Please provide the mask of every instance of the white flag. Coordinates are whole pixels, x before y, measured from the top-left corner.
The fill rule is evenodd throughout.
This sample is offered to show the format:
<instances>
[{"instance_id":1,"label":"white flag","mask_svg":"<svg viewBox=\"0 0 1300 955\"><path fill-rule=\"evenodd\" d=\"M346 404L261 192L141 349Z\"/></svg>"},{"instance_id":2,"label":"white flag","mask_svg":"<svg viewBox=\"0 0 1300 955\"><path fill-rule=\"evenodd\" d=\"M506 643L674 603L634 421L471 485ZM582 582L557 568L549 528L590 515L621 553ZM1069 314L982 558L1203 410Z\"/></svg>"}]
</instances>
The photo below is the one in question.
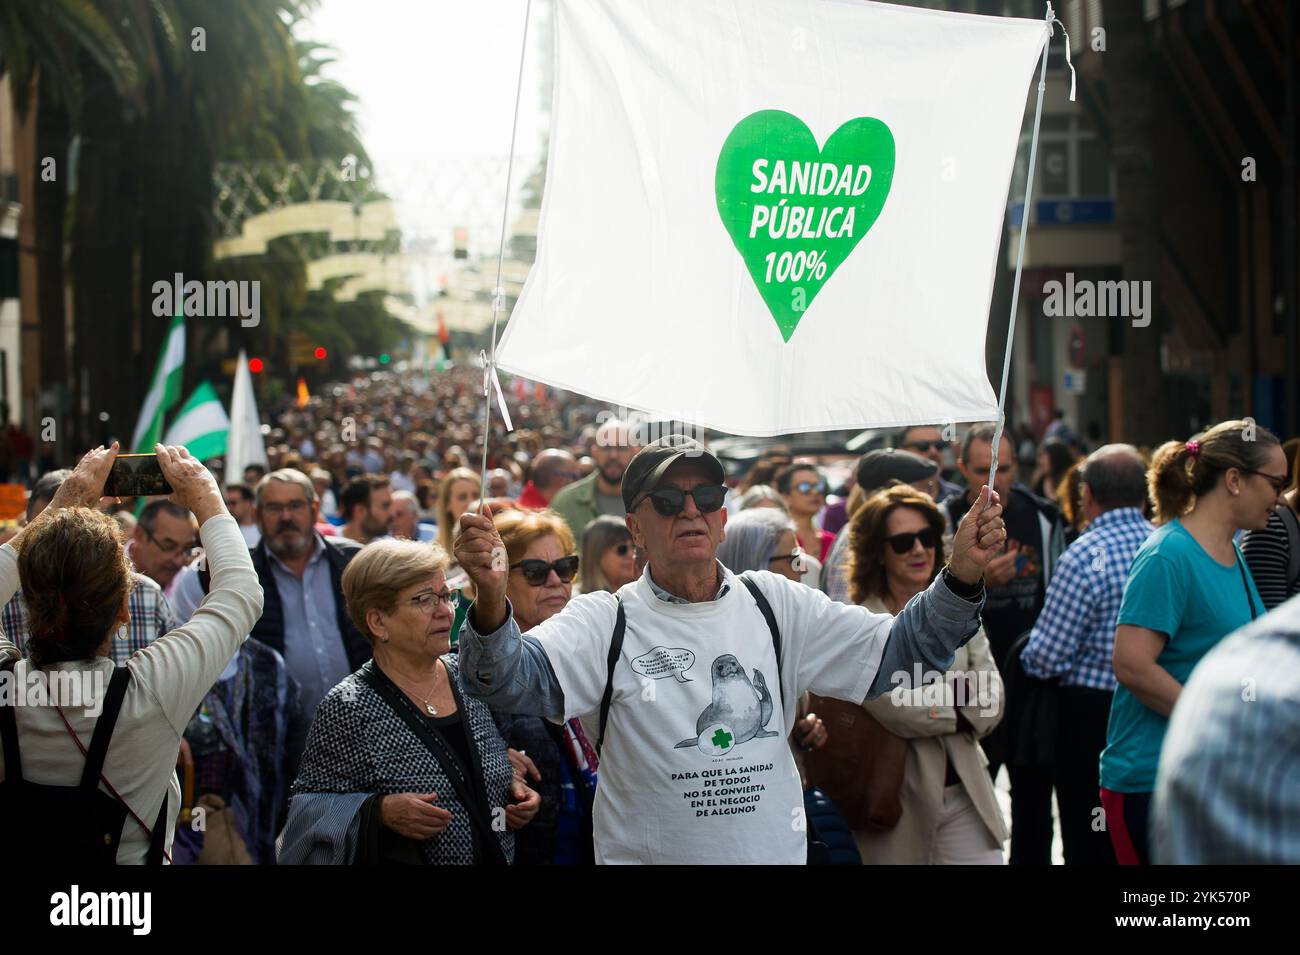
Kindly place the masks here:
<instances>
[{"instance_id":1,"label":"white flag","mask_svg":"<svg viewBox=\"0 0 1300 955\"><path fill-rule=\"evenodd\" d=\"M535 264L500 343L497 359L504 370L612 403L737 434L764 435L813 430L993 419L998 405L985 366L985 333L1008 189L1031 76L1050 32L1045 21L988 17L839 0L568 0L556 5L555 86L547 174Z\"/></svg>"},{"instance_id":2,"label":"white flag","mask_svg":"<svg viewBox=\"0 0 1300 955\"><path fill-rule=\"evenodd\" d=\"M198 386L190 397L180 409L162 441L166 445L180 445L186 447L190 454L202 462L226 454L230 421L212 385L205 381Z\"/></svg>"},{"instance_id":3,"label":"white flag","mask_svg":"<svg viewBox=\"0 0 1300 955\"><path fill-rule=\"evenodd\" d=\"M230 424L224 473L226 483L242 483L244 469L251 464L267 465L267 461L253 386L245 352L240 350L231 401Z\"/></svg>"},{"instance_id":4,"label":"white flag","mask_svg":"<svg viewBox=\"0 0 1300 955\"><path fill-rule=\"evenodd\" d=\"M185 323L183 313L178 312L174 317L165 338L132 436L131 449L141 453L153 453L162 433L165 413L180 399L185 359Z\"/></svg>"}]
</instances>

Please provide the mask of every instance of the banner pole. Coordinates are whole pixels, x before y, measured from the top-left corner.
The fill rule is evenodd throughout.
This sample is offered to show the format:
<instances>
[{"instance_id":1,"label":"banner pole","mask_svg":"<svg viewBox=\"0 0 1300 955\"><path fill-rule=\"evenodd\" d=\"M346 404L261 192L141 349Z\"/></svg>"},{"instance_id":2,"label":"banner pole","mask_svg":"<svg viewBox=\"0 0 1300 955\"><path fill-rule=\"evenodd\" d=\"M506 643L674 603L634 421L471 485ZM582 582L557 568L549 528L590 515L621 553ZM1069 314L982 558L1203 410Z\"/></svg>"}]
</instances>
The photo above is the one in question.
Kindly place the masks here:
<instances>
[{"instance_id":1,"label":"banner pole","mask_svg":"<svg viewBox=\"0 0 1300 955\"><path fill-rule=\"evenodd\" d=\"M498 260L492 300L492 328L490 353L479 352L484 364L484 382L485 414L483 437L483 451L478 514L482 514L487 493L487 470L490 432L492 392L496 391L507 430L511 428L508 410L500 388L495 357L499 316L504 306L504 291L501 284L514 159L515 155L518 119L532 0L527 0L515 99L499 245Z\"/></svg>"},{"instance_id":2,"label":"banner pole","mask_svg":"<svg viewBox=\"0 0 1300 955\"><path fill-rule=\"evenodd\" d=\"M1032 195L1036 158L1045 88L1045 79L1055 16L1052 5L1048 1L1046 17L1049 34L1044 46L1037 89L1037 97L1028 166L1016 265L1005 352L998 402L998 416L992 443L990 468L987 483L991 494L994 484L999 462L1000 443L1005 425L1005 407L1015 330L1026 237L1032 208Z\"/></svg>"}]
</instances>

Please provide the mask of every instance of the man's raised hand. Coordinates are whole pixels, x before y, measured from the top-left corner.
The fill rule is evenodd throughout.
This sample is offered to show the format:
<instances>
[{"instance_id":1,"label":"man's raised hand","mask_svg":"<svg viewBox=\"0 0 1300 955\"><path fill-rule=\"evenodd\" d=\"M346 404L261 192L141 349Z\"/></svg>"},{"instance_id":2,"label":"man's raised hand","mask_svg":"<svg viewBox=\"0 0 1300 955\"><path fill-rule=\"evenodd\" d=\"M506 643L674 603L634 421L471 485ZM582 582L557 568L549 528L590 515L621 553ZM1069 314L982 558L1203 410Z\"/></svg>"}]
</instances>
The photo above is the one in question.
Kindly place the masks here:
<instances>
[{"instance_id":1,"label":"man's raised hand","mask_svg":"<svg viewBox=\"0 0 1300 955\"><path fill-rule=\"evenodd\" d=\"M506 603L505 593L509 569L506 548L492 521L491 508L484 504L483 514L465 513L460 519L461 530L453 545L456 560L474 583L476 590L476 599L472 611L474 628L481 633L492 633L504 622Z\"/></svg>"},{"instance_id":2,"label":"man's raised hand","mask_svg":"<svg viewBox=\"0 0 1300 955\"><path fill-rule=\"evenodd\" d=\"M980 499L984 504L977 504L970 509L958 526L953 543L953 552L948 565L949 571L959 580L972 586L979 581L990 561L1000 553L1007 536L999 495L986 486L981 489Z\"/></svg>"}]
</instances>

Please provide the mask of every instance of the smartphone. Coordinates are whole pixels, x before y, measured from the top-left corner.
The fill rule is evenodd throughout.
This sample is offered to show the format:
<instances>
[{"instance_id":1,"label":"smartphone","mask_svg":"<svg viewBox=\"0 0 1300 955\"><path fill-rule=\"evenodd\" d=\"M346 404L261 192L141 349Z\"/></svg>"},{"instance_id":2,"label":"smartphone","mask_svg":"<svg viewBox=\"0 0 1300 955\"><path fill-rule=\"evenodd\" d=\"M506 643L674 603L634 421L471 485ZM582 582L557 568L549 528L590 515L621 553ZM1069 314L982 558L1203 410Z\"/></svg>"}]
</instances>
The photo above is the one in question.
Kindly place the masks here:
<instances>
[{"instance_id":1,"label":"smartphone","mask_svg":"<svg viewBox=\"0 0 1300 955\"><path fill-rule=\"evenodd\" d=\"M105 483L103 494L110 497L131 497L165 495L171 494L174 490L165 477L155 454L118 454Z\"/></svg>"}]
</instances>

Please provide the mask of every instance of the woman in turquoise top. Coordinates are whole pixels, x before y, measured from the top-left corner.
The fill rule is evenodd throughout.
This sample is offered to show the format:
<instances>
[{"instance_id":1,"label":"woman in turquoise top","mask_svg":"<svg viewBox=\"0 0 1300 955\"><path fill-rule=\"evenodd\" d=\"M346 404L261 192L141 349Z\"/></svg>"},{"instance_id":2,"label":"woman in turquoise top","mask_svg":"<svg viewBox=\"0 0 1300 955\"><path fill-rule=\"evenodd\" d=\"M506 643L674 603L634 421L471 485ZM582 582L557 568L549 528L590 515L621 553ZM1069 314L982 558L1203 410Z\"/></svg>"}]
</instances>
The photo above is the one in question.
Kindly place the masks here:
<instances>
[{"instance_id":1,"label":"woman in turquoise top","mask_svg":"<svg viewBox=\"0 0 1300 955\"><path fill-rule=\"evenodd\" d=\"M1118 683L1109 718L1107 746L1101 755L1101 797L1108 830L1120 864L1146 864L1148 857L1147 814L1168 717L1196 663L1223 638L1265 610L1233 537L1239 530L1264 528L1290 478L1277 437L1250 421L1226 421L1186 442L1167 442L1156 451L1147 479L1158 528L1139 550L1129 571L1118 619L1113 662Z\"/></svg>"}]
</instances>

